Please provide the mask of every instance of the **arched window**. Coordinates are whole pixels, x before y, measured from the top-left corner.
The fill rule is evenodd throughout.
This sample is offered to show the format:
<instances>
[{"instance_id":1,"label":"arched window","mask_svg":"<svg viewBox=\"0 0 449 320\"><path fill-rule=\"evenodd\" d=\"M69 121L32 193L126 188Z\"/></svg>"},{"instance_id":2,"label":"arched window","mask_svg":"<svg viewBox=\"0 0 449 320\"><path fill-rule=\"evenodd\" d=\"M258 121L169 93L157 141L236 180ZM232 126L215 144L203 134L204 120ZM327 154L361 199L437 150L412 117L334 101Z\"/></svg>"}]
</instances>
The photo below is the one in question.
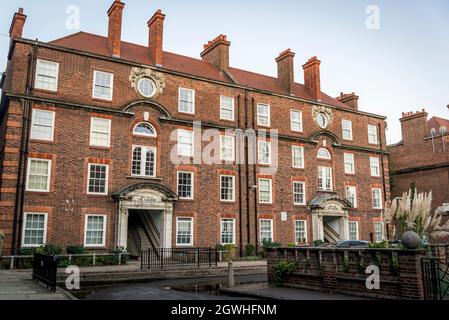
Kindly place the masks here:
<instances>
[{"instance_id":1,"label":"arched window","mask_svg":"<svg viewBox=\"0 0 449 320\"><path fill-rule=\"evenodd\" d=\"M329 160L331 160L331 155L329 151L325 148L320 148L318 151L317 157L320 159Z\"/></svg>"},{"instance_id":2,"label":"arched window","mask_svg":"<svg viewBox=\"0 0 449 320\"><path fill-rule=\"evenodd\" d=\"M149 137L157 137L157 133L155 129L151 124L144 122L138 124L134 127L133 134L135 135Z\"/></svg>"}]
</instances>

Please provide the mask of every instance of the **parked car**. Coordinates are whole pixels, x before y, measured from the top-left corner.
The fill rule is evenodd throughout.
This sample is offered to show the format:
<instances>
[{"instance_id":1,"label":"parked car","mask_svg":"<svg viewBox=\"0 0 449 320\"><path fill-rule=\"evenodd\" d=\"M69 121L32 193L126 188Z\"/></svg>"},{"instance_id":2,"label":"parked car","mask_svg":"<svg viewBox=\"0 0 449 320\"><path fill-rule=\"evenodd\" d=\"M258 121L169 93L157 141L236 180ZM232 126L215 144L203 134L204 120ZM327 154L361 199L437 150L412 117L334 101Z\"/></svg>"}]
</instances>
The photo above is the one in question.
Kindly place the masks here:
<instances>
[{"instance_id":1,"label":"parked car","mask_svg":"<svg viewBox=\"0 0 449 320\"><path fill-rule=\"evenodd\" d=\"M369 246L369 242L367 241L359 241L349 240L345 240L337 243L336 246L338 248L368 248Z\"/></svg>"}]
</instances>

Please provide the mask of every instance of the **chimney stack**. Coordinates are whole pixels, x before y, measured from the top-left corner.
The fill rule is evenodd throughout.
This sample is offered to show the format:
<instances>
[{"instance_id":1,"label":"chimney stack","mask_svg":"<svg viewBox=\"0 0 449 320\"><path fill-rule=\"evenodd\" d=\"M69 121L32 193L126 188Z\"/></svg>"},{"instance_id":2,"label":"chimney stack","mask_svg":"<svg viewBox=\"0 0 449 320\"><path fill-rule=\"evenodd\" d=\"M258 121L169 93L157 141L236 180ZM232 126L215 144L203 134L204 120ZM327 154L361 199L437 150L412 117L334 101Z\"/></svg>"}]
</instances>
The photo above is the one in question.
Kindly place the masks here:
<instances>
[{"instance_id":1,"label":"chimney stack","mask_svg":"<svg viewBox=\"0 0 449 320\"><path fill-rule=\"evenodd\" d=\"M119 0L115 0L107 12L109 17L108 38L108 46L112 55L115 57L120 57L121 51L121 43L122 23L122 19L123 11L125 4Z\"/></svg>"},{"instance_id":2,"label":"chimney stack","mask_svg":"<svg viewBox=\"0 0 449 320\"><path fill-rule=\"evenodd\" d=\"M291 49L288 49L279 54L278 58L276 58L278 73L278 79L283 87L292 95L292 91L294 83L294 61L295 53L292 52Z\"/></svg>"},{"instance_id":3,"label":"chimney stack","mask_svg":"<svg viewBox=\"0 0 449 320\"><path fill-rule=\"evenodd\" d=\"M10 28L9 32L10 38L11 40L15 38L21 38L23 33L23 29L26 21L27 16L22 13L24 12L23 8L19 8L18 12L14 14L14 15Z\"/></svg>"},{"instance_id":4,"label":"chimney stack","mask_svg":"<svg viewBox=\"0 0 449 320\"><path fill-rule=\"evenodd\" d=\"M402 139L405 145L417 145L421 144L424 138L430 135L430 132L427 123L428 113L423 109L420 111L414 112L410 112L402 113L402 118L400 119L402 132Z\"/></svg>"},{"instance_id":5,"label":"chimney stack","mask_svg":"<svg viewBox=\"0 0 449 320\"><path fill-rule=\"evenodd\" d=\"M309 59L307 63L303 65L304 75L304 83L306 88L312 96L313 99L317 101L321 101L320 73L320 66L321 62L316 56Z\"/></svg>"},{"instance_id":6,"label":"chimney stack","mask_svg":"<svg viewBox=\"0 0 449 320\"><path fill-rule=\"evenodd\" d=\"M149 29L149 47L153 61L156 66L162 66L163 62L163 32L164 26L165 14L163 14L161 10L158 10L148 22L147 24Z\"/></svg>"},{"instance_id":7,"label":"chimney stack","mask_svg":"<svg viewBox=\"0 0 449 320\"><path fill-rule=\"evenodd\" d=\"M231 44L227 39L226 35L221 34L213 40L204 45L204 49L201 54L202 60L212 64L217 67L221 71L229 69L229 48Z\"/></svg>"},{"instance_id":8,"label":"chimney stack","mask_svg":"<svg viewBox=\"0 0 449 320\"><path fill-rule=\"evenodd\" d=\"M341 93L339 97L338 97L335 99L346 105L352 109L357 111L358 109L358 104L359 96L358 96L353 92L349 94L347 94Z\"/></svg>"}]
</instances>

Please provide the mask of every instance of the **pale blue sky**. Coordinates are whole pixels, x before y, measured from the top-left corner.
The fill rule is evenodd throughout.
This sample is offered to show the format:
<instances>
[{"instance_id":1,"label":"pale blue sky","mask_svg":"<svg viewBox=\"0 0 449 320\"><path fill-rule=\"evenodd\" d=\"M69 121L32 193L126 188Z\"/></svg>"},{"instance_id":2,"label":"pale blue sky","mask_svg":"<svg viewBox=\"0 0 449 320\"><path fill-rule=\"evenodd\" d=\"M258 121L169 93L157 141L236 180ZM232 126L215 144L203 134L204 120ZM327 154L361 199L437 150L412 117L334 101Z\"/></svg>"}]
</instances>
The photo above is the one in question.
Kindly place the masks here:
<instances>
[{"instance_id":1,"label":"pale blue sky","mask_svg":"<svg viewBox=\"0 0 449 320\"><path fill-rule=\"evenodd\" d=\"M125 0L126 4L122 40L146 45L148 36L146 22L159 7L167 16L165 26L165 50L198 58L204 43L221 33L226 34L232 43L230 57L232 66L270 75L276 76L275 56L286 48L290 48L297 54L295 59L296 81L303 84L302 64L310 57L316 55L322 60L321 79L323 91L335 97L342 91L360 94L360 110L389 116L388 143L397 142L400 138L400 125L398 120L402 112L426 108L431 115L449 118L449 60L449 0L323 0L313 1L291 0L229 0L225 1L183 0ZM107 31L107 10L113 0L38 0L3 0L0 16L0 71L5 68L8 45L7 35L13 13L20 7L24 7L28 18L23 37L48 41L78 31L65 28L66 6L74 4L80 8L81 31L105 35ZM368 15L365 10L371 4L380 8L380 30L368 30L365 25Z\"/></svg>"}]
</instances>

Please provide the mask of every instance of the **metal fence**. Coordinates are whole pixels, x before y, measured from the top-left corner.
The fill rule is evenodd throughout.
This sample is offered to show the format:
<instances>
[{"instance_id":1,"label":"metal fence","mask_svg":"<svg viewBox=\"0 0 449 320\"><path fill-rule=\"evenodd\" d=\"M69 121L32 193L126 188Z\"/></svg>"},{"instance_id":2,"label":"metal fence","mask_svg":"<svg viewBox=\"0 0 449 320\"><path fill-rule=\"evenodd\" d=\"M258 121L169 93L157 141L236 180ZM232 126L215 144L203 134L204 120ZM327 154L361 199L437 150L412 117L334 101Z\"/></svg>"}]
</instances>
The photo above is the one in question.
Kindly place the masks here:
<instances>
[{"instance_id":1,"label":"metal fence","mask_svg":"<svg viewBox=\"0 0 449 320\"><path fill-rule=\"evenodd\" d=\"M35 254L33 260L33 272L32 276L33 280L37 280L43 283L54 292L56 291L57 272L58 264L56 256L48 256L39 254Z\"/></svg>"},{"instance_id":2,"label":"metal fence","mask_svg":"<svg viewBox=\"0 0 449 320\"><path fill-rule=\"evenodd\" d=\"M185 267L216 267L218 263L219 255L216 249L210 248L163 248L159 249L152 249L146 250L141 253L141 267L143 270L148 269L161 269Z\"/></svg>"},{"instance_id":3,"label":"metal fence","mask_svg":"<svg viewBox=\"0 0 449 320\"><path fill-rule=\"evenodd\" d=\"M423 285L424 292L424 296L425 300L449 300L449 267L448 260L441 261L441 259L433 258L423 258L422 261Z\"/></svg>"}]
</instances>

